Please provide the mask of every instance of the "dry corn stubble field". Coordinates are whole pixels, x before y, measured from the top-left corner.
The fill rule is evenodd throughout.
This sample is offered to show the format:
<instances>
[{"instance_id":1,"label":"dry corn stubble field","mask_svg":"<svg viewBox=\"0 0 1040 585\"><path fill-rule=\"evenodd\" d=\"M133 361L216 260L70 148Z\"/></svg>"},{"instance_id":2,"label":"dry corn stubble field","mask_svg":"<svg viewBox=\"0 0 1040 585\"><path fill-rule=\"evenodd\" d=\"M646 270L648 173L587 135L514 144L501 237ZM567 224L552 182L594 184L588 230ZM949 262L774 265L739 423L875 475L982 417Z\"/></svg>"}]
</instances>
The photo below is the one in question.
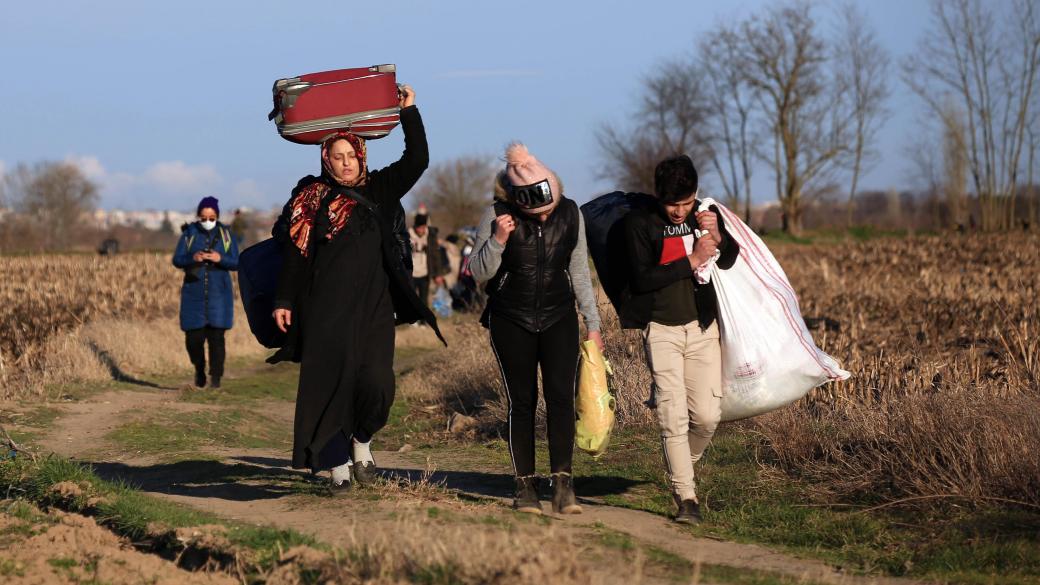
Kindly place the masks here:
<instances>
[{"instance_id":1,"label":"dry corn stubble field","mask_svg":"<svg viewBox=\"0 0 1040 585\"><path fill-rule=\"evenodd\" d=\"M801 307L818 343L854 374L849 381L825 385L791 407L738 424L761 438L760 459L776 471L807 479L824 501L889 502L906 499L915 504L928 505L949 499L982 501L1012 500L1035 506L1040 504L1040 395L1040 309L1040 237L1035 234L944 236L806 245L782 243L771 246L799 295ZM506 411L496 365L486 347L486 333L473 323L469 334L457 336L448 358L436 360L429 368L405 381L405 391L450 410L475 414L485 435L500 435ZM612 307L602 304L608 358L614 363L620 425L653 426L652 413L642 404L649 397L649 382L638 332L620 331Z\"/></svg>"},{"instance_id":2,"label":"dry corn stubble field","mask_svg":"<svg viewBox=\"0 0 1040 585\"><path fill-rule=\"evenodd\" d=\"M44 394L45 387L75 382L111 379L113 374L112 365L118 364L124 374L151 374L169 371L187 363L182 355L183 341L177 319L182 271L173 267L168 254L141 253L106 257L90 255L41 255L0 257L0 274L4 275L0 288L0 399ZM252 339L246 327L236 327L228 337L229 353L233 355L260 354L262 349ZM240 304L236 311L242 324Z\"/></svg>"}]
</instances>

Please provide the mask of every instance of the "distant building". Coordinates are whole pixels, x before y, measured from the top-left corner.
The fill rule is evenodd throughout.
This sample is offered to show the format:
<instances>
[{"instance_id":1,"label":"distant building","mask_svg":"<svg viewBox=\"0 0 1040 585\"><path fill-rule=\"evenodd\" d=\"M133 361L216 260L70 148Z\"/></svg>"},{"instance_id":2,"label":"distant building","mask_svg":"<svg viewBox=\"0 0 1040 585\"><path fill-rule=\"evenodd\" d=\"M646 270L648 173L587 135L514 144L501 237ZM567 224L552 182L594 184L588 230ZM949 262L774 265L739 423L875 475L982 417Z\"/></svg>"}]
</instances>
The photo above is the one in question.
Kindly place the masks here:
<instances>
[{"instance_id":1,"label":"distant building","mask_svg":"<svg viewBox=\"0 0 1040 585\"><path fill-rule=\"evenodd\" d=\"M195 221L195 213L188 212L161 210L146 210L136 211L114 210L102 210L98 209L91 215L96 229L105 230L120 226L132 226L155 230L161 229L166 218L176 228L182 224Z\"/></svg>"}]
</instances>

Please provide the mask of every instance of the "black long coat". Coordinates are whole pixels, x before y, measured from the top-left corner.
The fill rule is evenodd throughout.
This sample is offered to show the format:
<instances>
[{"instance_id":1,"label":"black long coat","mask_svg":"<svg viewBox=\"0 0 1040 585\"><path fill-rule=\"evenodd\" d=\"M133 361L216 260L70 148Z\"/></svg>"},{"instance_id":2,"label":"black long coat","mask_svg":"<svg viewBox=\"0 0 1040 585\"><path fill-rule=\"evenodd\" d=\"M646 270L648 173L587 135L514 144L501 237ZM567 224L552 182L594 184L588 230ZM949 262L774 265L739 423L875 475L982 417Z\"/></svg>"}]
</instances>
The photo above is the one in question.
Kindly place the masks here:
<instances>
[{"instance_id":1,"label":"black long coat","mask_svg":"<svg viewBox=\"0 0 1040 585\"><path fill-rule=\"evenodd\" d=\"M416 294L393 232L394 213L400 200L417 181L428 165L429 153L421 118L415 106L400 111L406 149L400 160L381 170L370 172L367 184L357 189L357 194L376 205L374 210L359 202L343 229L331 241L321 237L328 222L323 210L316 218L311 250L305 258L287 237L287 220L292 198L275 227L275 236L284 241L285 254L277 292L278 305L293 308L293 318L286 343L269 361L300 361L301 368L294 426L293 468L323 468L318 456L323 448L339 431L348 436L371 436L385 425L394 398L393 367L394 322L426 321L440 338L435 316ZM292 195L316 181L324 181L333 188L326 201L339 192L351 196L351 191L324 177L305 177Z\"/></svg>"}]
</instances>

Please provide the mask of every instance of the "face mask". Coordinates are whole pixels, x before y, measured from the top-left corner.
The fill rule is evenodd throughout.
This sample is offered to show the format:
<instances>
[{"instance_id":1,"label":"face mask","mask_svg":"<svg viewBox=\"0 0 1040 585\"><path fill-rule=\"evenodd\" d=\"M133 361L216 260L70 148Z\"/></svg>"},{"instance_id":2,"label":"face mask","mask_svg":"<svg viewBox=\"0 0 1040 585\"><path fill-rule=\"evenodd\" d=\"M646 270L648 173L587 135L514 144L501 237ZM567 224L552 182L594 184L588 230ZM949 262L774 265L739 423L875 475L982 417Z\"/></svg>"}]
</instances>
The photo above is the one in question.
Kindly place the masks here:
<instances>
[{"instance_id":1,"label":"face mask","mask_svg":"<svg viewBox=\"0 0 1040 585\"><path fill-rule=\"evenodd\" d=\"M208 221L204 220L200 220L200 224L202 228L208 231L214 229L217 223L215 220L210 220Z\"/></svg>"}]
</instances>

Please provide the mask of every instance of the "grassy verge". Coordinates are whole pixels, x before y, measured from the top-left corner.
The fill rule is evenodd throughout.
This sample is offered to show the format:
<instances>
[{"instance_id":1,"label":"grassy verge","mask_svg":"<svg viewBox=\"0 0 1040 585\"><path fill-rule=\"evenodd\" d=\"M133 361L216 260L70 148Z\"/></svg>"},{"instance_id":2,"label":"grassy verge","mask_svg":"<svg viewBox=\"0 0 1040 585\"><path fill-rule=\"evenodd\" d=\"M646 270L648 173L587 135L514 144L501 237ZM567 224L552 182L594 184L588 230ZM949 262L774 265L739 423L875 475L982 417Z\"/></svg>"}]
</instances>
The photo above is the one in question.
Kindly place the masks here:
<instances>
[{"instance_id":1,"label":"grassy verge","mask_svg":"<svg viewBox=\"0 0 1040 585\"><path fill-rule=\"evenodd\" d=\"M784 477L755 458L758 447L755 436L735 427L721 429L698 469L699 492L705 505L705 524L690 530L693 535L767 545L796 554L818 558L857 573L922 577L953 583L1040 584L1040 514L987 507L951 506L939 512L913 513L894 508L861 512L875 502L852 503L841 506L823 506L811 494L810 486L795 478ZM582 452L575 453L576 487L580 496L599 498L607 504L665 515L673 513L674 504L670 495L659 444L652 429L629 429L616 434L607 453L597 461ZM417 442L416 456L433 457L450 450L451 458L479 468L508 469L509 460L507 443L500 440L461 444L439 433L440 439ZM541 441L538 446L539 473L547 473L547 447ZM711 577L726 582L720 575Z\"/></svg>"},{"instance_id":2,"label":"grassy verge","mask_svg":"<svg viewBox=\"0 0 1040 585\"><path fill-rule=\"evenodd\" d=\"M639 571L648 576L665 579L678 583L723 583L729 585L818 585L817 581L809 581L803 578L762 571L731 567L706 563L697 564L687 559L656 547L642 544L627 534L609 529L601 525L596 525L595 530L596 540L603 547L620 552L639 566Z\"/></svg>"},{"instance_id":3,"label":"grassy verge","mask_svg":"<svg viewBox=\"0 0 1040 585\"><path fill-rule=\"evenodd\" d=\"M271 569L283 551L298 545L322 548L314 539L295 531L229 522L213 515L200 512L133 490L128 486L100 480L88 467L53 455L35 462L24 457L0 462L0 487L11 499L4 510L8 513L37 515L19 499L45 508L50 507L94 517L99 523L132 542L138 548L170 558L182 557L189 548L205 556L205 562L214 562L230 570L237 564L253 574L261 574ZM185 540L176 530L204 526L222 526L220 544L205 546Z\"/></svg>"},{"instance_id":4,"label":"grassy verge","mask_svg":"<svg viewBox=\"0 0 1040 585\"><path fill-rule=\"evenodd\" d=\"M202 411L185 413L163 409L150 412L147 416L121 425L106 435L106 439L122 449L140 454L156 456L166 461L200 457L204 447L229 447L290 449L292 429L282 422L273 420L253 410L228 408L214 411Z\"/></svg>"},{"instance_id":5,"label":"grassy verge","mask_svg":"<svg viewBox=\"0 0 1040 585\"><path fill-rule=\"evenodd\" d=\"M299 374L299 367L295 364L282 363L275 365L251 362L247 367L254 369L248 376L224 378L220 389L194 389L182 393L181 400L186 402L210 404L236 404L266 400L287 401L295 401Z\"/></svg>"},{"instance_id":6,"label":"grassy verge","mask_svg":"<svg viewBox=\"0 0 1040 585\"><path fill-rule=\"evenodd\" d=\"M51 405L40 405L20 412L8 411L0 411L0 424L7 428L10 433L12 439L21 444L32 443L39 439L61 414L61 410Z\"/></svg>"},{"instance_id":7,"label":"grassy verge","mask_svg":"<svg viewBox=\"0 0 1040 585\"><path fill-rule=\"evenodd\" d=\"M45 529L48 521L36 510L54 508L89 516L133 544L140 551L158 554L188 569L220 570L247 583L408 582L434 585L524 582L529 570L548 581L568 585L586 582L575 555L540 555L543 544L538 538L473 523L455 524L436 507L386 520L387 530L358 532L360 540L348 540L344 549L332 549L308 536L292 530L242 524L168 502L98 478L89 468L55 456L35 462L22 458L0 462L0 489L14 499L0 500L0 510L26 521L5 524L0 532L0 544ZM422 484L385 487L396 494L424 492L435 488ZM59 575L77 565L63 555L47 561ZM19 575L19 565L0 562L0 576ZM344 531L352 535L357 528L345 520ZM469 546L445 547L445 543L462 543L472 538Z\"/></svg>"}]
</instances>

